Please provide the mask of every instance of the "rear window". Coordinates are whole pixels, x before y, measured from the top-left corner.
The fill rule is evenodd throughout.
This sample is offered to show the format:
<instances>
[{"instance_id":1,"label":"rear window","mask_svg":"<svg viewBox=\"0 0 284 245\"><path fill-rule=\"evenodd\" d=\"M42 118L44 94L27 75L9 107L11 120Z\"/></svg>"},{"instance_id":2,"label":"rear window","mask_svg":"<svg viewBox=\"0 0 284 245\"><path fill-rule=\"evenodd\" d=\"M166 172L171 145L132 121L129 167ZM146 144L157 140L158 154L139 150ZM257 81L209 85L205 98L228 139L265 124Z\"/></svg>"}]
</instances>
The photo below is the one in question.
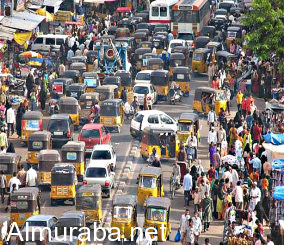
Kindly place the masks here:
<instances>
[{"instance_id":1,"label":"rear window","mask_svg":"<svg viewBox=\"0 0 284 245\"><path fill-rule=\"evenodd\" d=\"M69 127L68 122L67 120L50 120L48 127L48 131L52 132L57 131L64 131L68 130Z\"/></svg>"},{"instance_id":2,"label":"rear window","mask_svg":"<svg viewBox=\"0 0 284 245\"><path fill-rule=\"evenodd\" d=\"M111 155L110 151L106 150L95 150L92 155L92 159L95 160L107 160L111 159Z\"/></svg>"},{"instance_id":3,"label":"rear window","mask_svg":"<svg viewBox=\"0 0 284 245\"><path fill-rule=\"evenodd\" d=\"M138 73L136 77L137 80L149 80L149 82L151 78L151 74L149 73Z\"/></svg>"},{"instance_id":4,"label":"rear window","mask_svg":"<svg viewBox=\"0 0 284 245\"><path fill-rule=\"evenodd\" d=\"M170 48L178 47L179 46L183 46L182 43L171 43Z\"/></svg>"},{"instance_id":5,"label":"rear window","mask_svg":"<svg viewBox=\"0 0 284 245\"><path fill-rule=\"evenodd\" d=\"M53 38L46 38L46 43L44 44L49 45L55 45L55 39Z\"/></svg>"},{"instance_id":6,"label":"rear window","mask_svg":"<svg viewBox=\"0 0 284 245\"><path fill-rule=\"evenodd\" d=\"M88 168L86 172L86 177L97 178L106 178L107 176L107 172L105 168Z\"/></svg>"},{"instance_id":7,"label":"rear window","mask_svg":"<svg viewBox=\"0 0 284 245\"><path fill-rule=\"evenodd\" d=\"M100 133L99 130L82 130L81 135L81 137L86 138L98 138L100 137Z\"/></svg>"},{"instance_id":8,"label":"rear window","mask_svg":"<svg viewBox=\"0 0 284 245\"><path fill-rule=\"evenodd\" d=\"M35 38L37 39L33 42L36 44L43 44L43 38Z\"/></svg>"},{"instance_id":9,"label":"rear window","mask_svg":"<svg viewBox=\"0 0 284 245\"><path fill-rule=\"evenodd\" d=\"M43 227L47 227L47 222L45 221L29 221L27 222L26 221L23 227L23 228L27 226L26 225L28 222L29 226L35 226L39 227L37 226Z\"/></svg>"},{"instance_id":10,"label":"rear window","mask_svg":"<svg viewBox=\"0 0 284 245\"><path fill-rule=\"evenodd\" d=\"M143 119L144 116L141 114L137 114L134 119L136 122L142 123Z\"/></svg>"},{"instance_id":11,"label":"rear window","mask_svg":"<svg viewBox=\"0 0 284 245\"><path fill-rule=\"evenodd\" d=\"M177 38L179 39L186 40L194 40L194 38L193 34L189 33L179 33Z\"/></svg>"},{"instance_id":12,"label":"rear window","mask_svg":"<svg viewBox=\"0 0 284 245\"><path fill-rule=\"evenodd\" d=\"M148 87L136 86L134 88L134 93L143 94L148 94L149 92L149 88Z\"/></svg>"},{"instance_id":13,"label":"rear window","mask_svg":"<svg viewBox=\"0 0 284 245\"><path fill-rule=\"evenodd\" d=\"M59 38L57 39L56 40L56 45L59 45L64 44L64 39L60 38Z\"/></svg>"}]
</instances>

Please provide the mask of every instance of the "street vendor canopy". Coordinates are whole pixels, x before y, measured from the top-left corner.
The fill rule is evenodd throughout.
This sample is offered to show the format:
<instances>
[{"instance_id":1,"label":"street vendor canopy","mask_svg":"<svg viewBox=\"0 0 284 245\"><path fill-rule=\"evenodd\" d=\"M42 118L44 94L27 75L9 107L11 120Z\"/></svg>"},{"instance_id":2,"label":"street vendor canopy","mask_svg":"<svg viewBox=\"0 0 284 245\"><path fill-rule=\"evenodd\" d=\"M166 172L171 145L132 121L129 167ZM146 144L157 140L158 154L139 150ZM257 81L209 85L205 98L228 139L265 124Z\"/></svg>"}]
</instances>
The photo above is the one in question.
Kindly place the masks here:
<instances>
[{"instance_id":1,"label":"street vendor canopy","mask_svg":"<svg viewBox=\"0 0 284 245\"><path fill-rule=\"evenodd\" d=\"M14 33L14 39L19 45L23 45L31 38L32 32L30 31L28 32L22 32Z\"/></svg>"},{"instance_id":2,"label":"street vendor canopy","mask_svg":"<svg viewBox=\"0 0 284 245\"><path fill-rule=\"evenodd\" d=\"M274 145L270 143L264 143L262 144L266 151L267 152L267 156L268 162L271 162L276 159L284 159L284 145Z\"/></svg>"},{"instance_id":3,"label":"street vendor canopy","mask_svg":"<svg viewBox=\"0 0 284 245\"><path fill-rule=\"evenodd\" d=\"M272 169L275 170L282 170L284 173L284 159L275 159L272 163Z\"/></svg>"},{"instance_id":4,"label":"street vendor canopy","mask_svg":"<svg viewBox=\"0 0 284 245\"><path fill-rule=\"evenodd\" d=\"M271 143L275 145L280 145L284 144L284 134L275 134L271 132L265 135L263 135L263 137L266 143Z\"/></svg>"},{"instance_id":5,"label":"street vendor canopy","mask_svg":"<svg viewBox=\"0 0 284 245\"><path fill-rule=\"evenodd\" d=\"M284 186L276 186L275 188L274 186L273 197L276 201L277 200L283 201L284 199Z\"/></svg>"}]
</instances>

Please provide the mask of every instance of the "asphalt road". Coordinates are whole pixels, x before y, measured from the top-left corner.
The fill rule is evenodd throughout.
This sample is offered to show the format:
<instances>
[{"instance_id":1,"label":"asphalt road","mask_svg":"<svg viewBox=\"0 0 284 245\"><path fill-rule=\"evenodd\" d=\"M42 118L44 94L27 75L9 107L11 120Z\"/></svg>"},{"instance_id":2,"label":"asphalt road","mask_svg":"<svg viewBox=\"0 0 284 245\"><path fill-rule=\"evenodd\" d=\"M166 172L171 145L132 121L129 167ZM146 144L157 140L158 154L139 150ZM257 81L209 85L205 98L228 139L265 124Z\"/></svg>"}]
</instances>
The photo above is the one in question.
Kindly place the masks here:
<instances>
[{"instance_id":1,"label":"asphalt road","mask_svg":"<svg viewBox=\"0 0 284 245\"><path fill-rule=\"evenodd\" d=\"M129 120L123 126L120 133L112 133L112 143L115 149L117 156L117 164L116 177L118 183L120 176L120 174L127 161L130 154L130 147L136 143L129 134ZM178 118L181 113L193 111L192 109L194 90L198 87L207 86L207 76L199 76L197 77L192 77L190 96L183 98L182 102L178 103L175 105L169 105L169 102L159 102L154 108L165 112L174 118ZM180 189L172 201L172 206L170 219L172 224L172 233L169 240L163 244L172 244L178 227L180 218L184 211L184 206L182 189ZM201 143L198 149L198 157L202 160L202 164L206 170L209 169L208 149L207 142L208 128L205 117L200 116L201 134ZM138 154L133 166L132 171L129 177L129 182L124 190L123 194L131 194L135 195L137 192L137 188L136 179L141 168L147 164L142 159ZM49 192L45 190L42 194L42 201L43 205L42 210L42 214L51 214L58 217L64 212L70 210L74 210L75 208L66 202L64 206L51 207L50 204ZM199 239L199 243L203 245L205 237L209 237L211 245L217 245L221 240L223 228L223 225L221 221L213 221L208 232L202 233ZM162 161L162 168L164 176L164 182L165 196L170 198L169 191L169 181L172 170L173 159L166 161ZM27 148L21 147L20 140L14 136L8 141L13 142L17 153L19 153L24 161L27 157ZM103 201L103 211L105 220L110 220L110 213L111 203L115 189L113 191L110 199L104 198ZM143 210L140 206L138 210L138 223L141 228L143 225ZM117 244L117 242L110 242L106 240L102 242L93 242L90 244ZM1 215L9 215L4 212L5 206L1 204L0 209ZM236 109L236 102L233 100L232 107L232 114L233 116ZM48 116L44 116L44 129L46 129L48 120ZM190 207L190 215L193 215L193 205L191 202ZM262 102L257 102L258 107L265 103ZM74 139L77 139L78 133L76 131ZM105 227L109 227L109 223L105 223ZM126 242L126 244L134 244L134 242Z\"/></svg>"}]
</instances>

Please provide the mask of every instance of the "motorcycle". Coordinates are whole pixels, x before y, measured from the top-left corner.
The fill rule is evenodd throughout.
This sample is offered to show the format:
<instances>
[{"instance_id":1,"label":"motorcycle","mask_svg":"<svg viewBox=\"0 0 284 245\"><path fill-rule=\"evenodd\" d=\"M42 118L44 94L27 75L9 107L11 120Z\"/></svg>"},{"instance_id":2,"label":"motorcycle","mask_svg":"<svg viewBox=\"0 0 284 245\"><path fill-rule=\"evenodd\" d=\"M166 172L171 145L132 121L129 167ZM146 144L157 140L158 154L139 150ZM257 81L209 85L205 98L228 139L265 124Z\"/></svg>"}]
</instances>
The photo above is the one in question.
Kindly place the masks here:
<instances>
[{"instance_id":1,"label":"motorcycle","mask_svg":"<svg viewBox=\"0 0 284 245\"><path fill-rule=\"evenodd\" d=\"M59 109L58 100L52 99L49 101L49 115L57 114L59 113Z\"/></svg>"},{"instance_id":2,"label":"motorcycle","mask_svg":"<svg viewBox=\"0 0 284 245\"><path fill-rule=\"evenodd\" d=\"M170 104L174 104L177 102L175 101L179 101L181 102L182 97L182 93L180 89L174 90L176 89L171 88L169 91Z\"/></svg>"}]
</instances>

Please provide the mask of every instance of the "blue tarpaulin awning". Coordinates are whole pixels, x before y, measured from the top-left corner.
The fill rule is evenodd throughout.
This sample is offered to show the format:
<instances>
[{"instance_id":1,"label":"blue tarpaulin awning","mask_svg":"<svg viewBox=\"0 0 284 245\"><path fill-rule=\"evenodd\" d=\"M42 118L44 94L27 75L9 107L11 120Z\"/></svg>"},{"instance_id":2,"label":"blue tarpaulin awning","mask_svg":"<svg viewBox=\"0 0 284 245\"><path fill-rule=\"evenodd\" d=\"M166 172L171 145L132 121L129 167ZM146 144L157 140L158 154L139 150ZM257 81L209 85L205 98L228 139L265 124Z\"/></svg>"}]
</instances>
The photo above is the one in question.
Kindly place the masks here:
<instances>
[{"instance_id":1,"label":"blue tarpaulin awning","mask_svg":"<svg viewBox=\"0 0 284 245\"><path fill-rule=\"evenodd\" d=\"M271 133L269 133L265 135L263 135L263 137L266 143L271 143L275 145L280 145L284 144L284 134L276 134L269 132Z\"/></svg>"},{"instance_id":2,"label":"blue tarpaulin awning","mask_svg":"<svg viewBox=\"0 0 284 245\"><path fill-rule=\"evenodd\" d=\"M274 186L273 197L276 201L277 200L284 200L284 186L276 186L275 188Z\"/></svg>"}]
</instances>

